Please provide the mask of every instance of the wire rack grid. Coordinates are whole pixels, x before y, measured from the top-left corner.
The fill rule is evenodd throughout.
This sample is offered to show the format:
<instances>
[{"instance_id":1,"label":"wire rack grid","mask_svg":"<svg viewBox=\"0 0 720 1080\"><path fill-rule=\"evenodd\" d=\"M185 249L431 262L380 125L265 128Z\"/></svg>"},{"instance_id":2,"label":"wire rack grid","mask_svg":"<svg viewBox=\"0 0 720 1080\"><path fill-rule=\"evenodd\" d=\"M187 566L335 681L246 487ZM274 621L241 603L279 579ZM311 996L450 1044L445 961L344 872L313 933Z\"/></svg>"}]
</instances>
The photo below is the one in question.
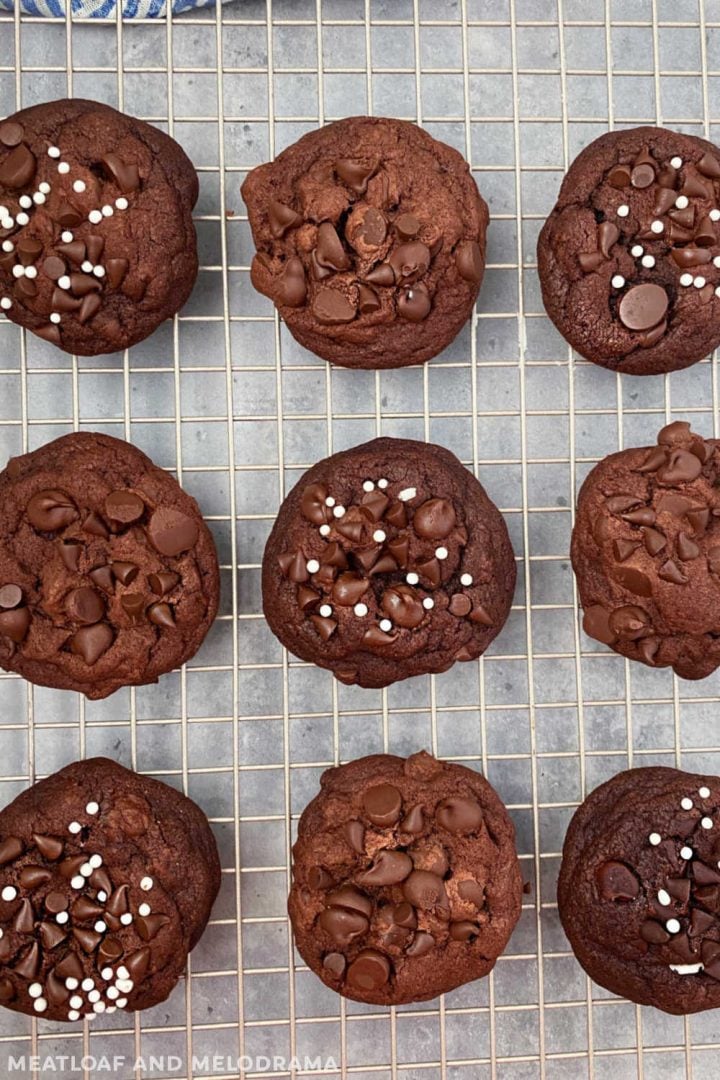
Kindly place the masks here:
<instances>
[{"instance_id":1,"label":"wire rack grid","mask_svg":"<svg viewBox=\"0 0 720 1080\"><path fill-rule=\"evenodd\" d=\"M584 978L559 927L554 888L566 823L588 789L630 764L671 763L720 772L716 719L720 677L691 684L623 660L587 639L579 629L568 549L576 487L596 460L616 448L653 441L657 428L672 417L688 418L704 433L718 435L717 370L709 361L663 379L621 379L575 358L544 316L536 278L535 238L569 162L581 147L608 128L653 121L713 138L720 118L720 3L716 0L241 0L191 15L122 23L0 15L0 114L67 94L101 99L163 127L183 143L200 171L201 193L196 215L202 266L194 296L179 317L125 355L71 358L0 320L0 458L79 428L104 430L139 444L198 497L216 536L224 576L221 616L196 660L155 687L121 692L98 704L0 676L1 801L77 756L104 753L180 787L205 806L222 849L223 887L210 925L170 1001L140 1015L118 1014L71 1027L0 1013L0 1072L9 1074L11 1056L67 1059L66 1076L165 1077L305 1076L329 1062L329 1077L436 1080L717 1077L718 1015L672 1018L612 997ZM518 561L519 582L510 622L480 662L377 692L345 687L283 653L262 620L258 571L265 539L284 491L318 458L381 433L438 441L453 450L479 477L507 517ZM245 172L322 122L364 111L414 119L465 154L492 210L488 268L476 314L456 342L429 366L380 373L334 370L298 347L248 280L252 246L239 188ZM298 815L315 790L324 767L382 749L408 754L421 746L484 771L512 810L525 877L532 884L517 931L491 977L425 1004L387 1011L343 1001L325 989L295 956L285 913L290 848Z\"/></svg>"}]
</instances>

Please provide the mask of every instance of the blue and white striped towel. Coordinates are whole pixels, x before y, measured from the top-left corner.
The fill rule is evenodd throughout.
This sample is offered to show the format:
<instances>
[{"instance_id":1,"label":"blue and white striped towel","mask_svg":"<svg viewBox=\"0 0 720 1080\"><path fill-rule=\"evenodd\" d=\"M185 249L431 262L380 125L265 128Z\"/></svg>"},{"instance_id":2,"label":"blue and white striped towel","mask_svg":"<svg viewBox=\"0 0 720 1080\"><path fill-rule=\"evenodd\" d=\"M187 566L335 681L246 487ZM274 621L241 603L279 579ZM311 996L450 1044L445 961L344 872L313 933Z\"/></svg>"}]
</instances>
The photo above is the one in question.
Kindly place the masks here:
<instances>
[{"instance_id":1,"label":"blue and white striped towel","mask_svg":"<svg viewBox=\"0 0 720 1080\"><path fill-rule=\"evenodd\" d=\"M117 19L118 7L122 8L122 19L149 18L158 18L165 15L166 0L0 0L0 12L14 11L17 3L22 14L34 16L57 17L65 18L68 3L73 16L91 19ZM196 8L215 5L216 0L172 0L172 13L176 14Z\"/></svg>"}]
</instances>

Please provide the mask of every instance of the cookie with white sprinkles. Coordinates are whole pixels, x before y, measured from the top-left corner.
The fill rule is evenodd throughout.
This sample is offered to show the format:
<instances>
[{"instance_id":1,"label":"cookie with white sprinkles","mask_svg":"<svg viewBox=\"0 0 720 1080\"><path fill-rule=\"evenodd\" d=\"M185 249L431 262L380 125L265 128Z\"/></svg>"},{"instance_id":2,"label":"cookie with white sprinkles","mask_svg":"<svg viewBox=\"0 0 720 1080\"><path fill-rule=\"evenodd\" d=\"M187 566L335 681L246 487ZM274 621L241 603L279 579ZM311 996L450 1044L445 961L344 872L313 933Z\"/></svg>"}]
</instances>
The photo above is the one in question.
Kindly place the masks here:
<instances>
[{"instance_id":1,"label":"cookie with white sprinkles","mask_svg":"<svg viewBox=\"0 0 720 1080\"><path fill-rule=\"evenodd\" d=\"M499 633L509 613L516 577L514 557L504 520L475 477L445 448L410 440L382 438L326 458L307 472L284 501L266 547L263 563L263 605L271 629L293 654L331 670L342 683L379 688L409 676L446 670L456 661L475 660Z\"/></svg>"},{"instance_id":2,"label":"cookie with white sprinkles","mask_svg":"<svg viewBox=\"0 0 720 1080\"><path fill-rule=\"evenodd\" d=\"M101 757L73 763L26 790L0 812L0 1005L49 1020L74 1021L124 1009L141 1010L161 1002L168 996L184 970L187 955L203 932L220 885L220 867L216 844L206 817L197 805L173 788Z\"/></svg>"},{"instance_id":3,"label":"cookie with white sprinkles","mask_svg":"<svg viewBox=\"0 0 720 1080\"><path fill-rule=\"evenodd\" d=\"M622 772L592 792L576 812L566 835L558 888L559 915L578 961L595 981L615 994L679 1015L720 1007L720 779L663 767L645 767Z\"/></svg>"}]
</instances>

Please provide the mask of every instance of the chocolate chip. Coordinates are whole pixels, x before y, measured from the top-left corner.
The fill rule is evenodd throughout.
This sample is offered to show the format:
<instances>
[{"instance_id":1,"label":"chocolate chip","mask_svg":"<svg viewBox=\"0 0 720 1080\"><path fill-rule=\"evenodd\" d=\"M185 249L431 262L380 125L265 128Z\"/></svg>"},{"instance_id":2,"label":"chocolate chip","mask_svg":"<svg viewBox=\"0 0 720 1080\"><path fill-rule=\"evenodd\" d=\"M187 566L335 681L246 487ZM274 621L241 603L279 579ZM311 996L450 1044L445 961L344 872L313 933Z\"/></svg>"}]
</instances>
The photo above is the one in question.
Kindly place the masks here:
<instances>
[{"instance_id":1,"label":"chocolate chip","mask_svg":"<svg viewBox=\"0 0 720 1080\"><path fill-rule=\"evenodd\" d=\"M20 839L13 837L8 837L0 843L0 866L4 865L15 860L21 855L24 849Z\"/></svg>"},{"instance_id":2,"label":"chocolate chip","mask_svg":"<svg viewBox=\"0 0 720 1080\"><path fill-rule=\"evenodd\" d=\"M105 523L99 515L95 511L90 511L86 516L82 524L83 530L93 535L105 538L109 538L109 531Z\"/></svg>"},{"instance_id":3,"label":"chocolate chip","mask_svg":"<svg viewBox=\"0 0 720 1080\"><path fill-rule=\"evenodd\" d=\"M105 606L101 597L94 589L87 587L81 587L70 591L65 600L65 609L68 616L72 621L89 625L99 622L105 614Z\"/></svg>"},{"instance_id":4,"label":"chocolate chip","mask_svg":"<svg viewBox=\"0 0 720 1080\"><path fill-rule=\"evenodd\" d=\"M647 597L652 596L652 585L649 578L643 572L632 567L616 566L613 571L613 575L618 582L625 588L636 595Z\"/></svg>"},{"instance_id":5,"label":"chocolate chip","mask_svg":"<svg viewBox=\"0 0 720 1080\"><path fill-rule=\"evenodd\" d=\"M470 941L478 935L479 931L478 925L468 920L459 920L450 922L449 929L450 937L454 940L463 942Z\"/></svg>"},{"instance_id":6,"label":"chocolate chip","mask_svg":"<svg viewBox=\"0 0 720 1080\"><path fill-rule=\"evenodd\" d=\"M591 637L605 644L612 645L616 641L617 635L610 625L610 613L601 605L592 605L585 610L583 616L583 630Z\"/></svg>"},{"instance_id":7,"label":"chocolate chip","mask_svg":"<svg viewBox=\"0 0 720 1080\"><path fill-rule=\"evenodd\" d=\"M62 979L73 978L80 980L83 979L85 973L77 953L72 952L67 954L60 963L55 966L54 971L57 976Z\"/></svg>"},{"instance_id":8,"label":"chocolate chip","mask_svg":"<svg viewBox=\"0 0 720 1080\"><path fill-rule=\"evenodd\" d=\"M77 240L64 244L60 244L56 245L56 250L67 257L75 265L80 266L86 257L86 248L84 242Z\"/></svg>"},{"instance_id":9,"label":"chocolate chip","mask_svg":"<svg viewBox=\"0 0 720 1080\"><path fill-rule=\"evenodd\" d=\"M644 162L634 167L631 174L631 182L632 186L638 189L643 189L648 187L655 182L655 169L648 163Z\"/></svg>"},{"instance_id":10,"label":"chocolate chip","mask_svg":"<svg viewBox=\"0 0 720 1080\"><path fill-rule=\"evenodd\" d=\"M672 451L666 464L657 471L657 478L660 483L674 485L691 482L699 476L702 470L702 463L695 454L681 448L677 448Z\"/></svg>"},{"instance_id":11,"label":"chocolate chip","mask_svg":"<svg viewBox=\"0 0 720 1080\"><path fill-rule=\"evenodd\" d=\"M379 851L369 869L357 876L358 884L370 886L384 886L397 884L406 879L413 870L413 866L411 858L403 852L383 849Z\"/></svg>"},{"instance_id":12,"label":"chocolate chip","mask_svg":"<svg viewBox=\"0 0 720 1080\"><path fill-rule=\"evenodd\" d=\"M376 171L379 164L377 160L369 165L357 160L348 158L338 160L335 165L335 170L340 179L357 194L364 194L367 188L367 183Z\"/></svg>"},{"instance_id":13,"label":"chocolate chip","mask_svg":"<svg viewBox=\"0 0 720 1080\"><path fill-rule=\"evenodd\" d=\"M13 148L23 141L24 129L20 123L8 120L0 123L0 142L7 147Z\"/></svg>"},{"instance_id":14,"label":"chocolate chip","mask_svg":"<svg viewBox=\"0 0 720 1080\"><path fill-rule=\"evenodd\" d=\"M412 629L418 626L425 617L425 611L414 589L407 585L400 584L386 590L383 594L381 604L383 610L395 624L403 628Z\"/></svg>"},{"instance_id":15,"label":"chocolate chip","mask_svg":"<svg viewBox=\"0 0 720 1080\"><path fill-rule=\"evenodd\" d=\"M313 312L318 321L324 325L342 324L352 321L356 315L356 302L351 301L342 291L323 286L316 294L313 303Z\"/></svg>"},{"instance_id":16,"label":"chocolate chip","mask_svg":"<svg viewBox=\"0 0 720 1080\"><path fill-rule=\"evenodd\" d=\"M297 256L293 256L287 260L277 283L277 303L292 307L299 307L304 304L307 296L307 286L304 267L301 260Z\"/></svg>"},{"instance_id":17,"label":"chocolate chip","mask_svg":"<svg viewBox=\"0 0 720 1080\"><path fill-rule=\"evenodd\" d=\"M147 916L136 917L134 924L137 931L142 940L147 941L153 940L162 928L170 922L169 917L163 914L151 914Z\"/></svg>"},{"instance_id":18,"label":"chocolate chip","mask_svg":"<svg viewBox=\"0 0 720 1080\"><path fill-rule=\"evenodd\" d=\"M67 202L62 202L55 213L55 219L59 225L65 228L74 228L80 225L83 221L83 216L81 212L71 204ZM59 245L58 250L62 250Z\"/></svg>"},{"instance_id":19,"label":"chocolate chip","mask_svg":"<svg viewBox=\"0 0 720 1080\"><path fill-rule=\"evenodd\" d=\"M422 806L418 804L411 808L401 822L399 827L400 831L416 835L422 832L424 826Z\"/></svg>"},{"instance_id":20,"label":"chocolate chip","mask_svg":"<svg viewBox=\"0 0 720 1080\"><path fill-rule=\"evenodd\" d=\"M379 264L366 274L364 280L369 283L380 286L391 286L395 284L395 275L393 270L387 261Z\"/></svg>"},{"instance_id":21,"label":"chocolate chip","mask_svg":"<svg viewBox=\"0 0 720 1080\"><path fill-rule=\"evenodd\" d=\"M0 187L5 187L14 190L26 187L34 178L36 170L36 159L24 142L14 147L0 164Z\"/></svg>"},{"instance_id":22,"label":"chocolate chip","mask_svg":"<svg viewBox=\"0 0 720 1080\"><path fill-rule=\"evenodd\" d=\"M145 511L145 504L141 497L131 490L119 490L111 493L106 497L104 505L105 513L110 520L123 524L130 524L140 519Z\"/></svg>"},{"instance_id":23,"label":"chocolate chip","mask_svg":"<svg viewBox=\"0 0 720 1080\"><path fill-rule=\"evenodd\" d=\"M272 236L276 239L282 238L287 231L292 228L296 228L303 223L303 217L289 207L276 200L270 200L268 207L268 216L270 229Z\"/></svg>"},{"instance_id":24,"label":"chocolate chip","mask_svg":"<svg viewBox=\"0 0 720 1080\"><path fill-rule=\"evenodd\" d=\"M172 608L166 603L161 602L153 604L148 608L147 615L149 620L154 624L167 629L171 629L175 628L176 624ZM137 617L137 605L133 596L133 601L131 605L132 610L130 613ZM144 603L143 598L140 596L140 601ZM123 602L128 598L123 596Z\"/></svg>"},{"instance_id":25,"label":"chocolate chip","mask_svg":"<svg viewBox=\"0 0 720 1080\"><path fill-rule=\"evenodd\" d=\"M431 910L437 907L447 908L447 896L443 879L430 871L415 869L403 883L402 889L405 899L415 907L424 910Z\"/></svg>"},{"instance_id":26,"label":"chocolate chip","mask_svg":"<svg viewBox=\"0 0 720 1080\"><path fill-rule=\"evenodd\" d=\"M329 222L322 222L318 228L317 235L317 245L315 251L316 258L319 265L336 271L348 270L351 265L350 258L343 247L342 242L334 226Z\"/></svg>"},{"instance_id":27,"label":"chocolate chip","mask_svg":"<svg viewBox=\"0 0 720 1080\"><path fill-rule=\"evenodd\" d=\"M100 160L109 177L115 181L123 193L132 193L140 187L140 178L137 164L124 162L118 155L110 153L106 155Z\"/></svg>"},{"instance_id":28,"label":"chocolate chip","mask_svg":"<svg viewBox=\"0 0 720 1080\"><path fill-rule=\"evenodd\" d=\"M367 590L370 584L368 580L354 573L343 573L338 578L333 587L332 598L339 606L353 606L360 600Z\"/></svg>"},{"instance_id":29,"label":"chocolate chip","mask_svg":"<svg viewBox=\"0 0 720 1080\"><path fill-rule=\"evenodd\" d=\"M75 920L82 921L94 920L103 914L104 910L101 904L96 903L84 896L79 896L73 903L71 909L71 914Z\"/></svg>"},{"instance_id":30,"label":"chocolate chip","mask_svg":"<svg viewBox=\"0 0 720 1080\"><path fill-rule=\"evenodd\" d=\"M40 923L38 928L42 945L45 950L49 951L61 944L67 937L67 932L62 929L57 923L44 921Z\"/></svg>"},{"instance_id":31,"label":"chocolate chip","mask_svg":"<svg viewBox=\"0 0 720 1080\"><path fill-rule=\"evenodd\" d=\"M436 821L445 829L453 834L467 835L477 832L482 825L483 821L482 809L477 801L471 798L459 797L451 797L442 801L436 809Z\"/></svg>"},{"instance_id":32,"label":"chocolate chip","mask_svg":"<svg viewBox=\"0 0 720 1080\"><path fill-rule=\"evenodd\" d=\"M148 535L155 548L162 554L168 556L176 556L194 547L198 540L199 530L197 522L182 512L169 507L160 507L153 512L148 527Z\"/></svg>"},{"instance_id":33,"label":"chocolate chip","mask_svg":"<svg viewBox=\"0 0 720 1080\"><path fill-rule=\"evenodd\" d=\"M19 877L19 881L22 888L31 891L50 879L52 875L50 871L40 866L30 864L23 867Z\"/></svg>"},{"instance_id":34,"label":"chocolate chip","mask_svg":"<svg viewBox=\"0 0 720 1080\"><path fill-rule=\"evenodd\" d=\"M720 874L713 868L698 860L694 860L692 864L693 874L696 883L703 885L712 885L720 883Z\"/></svg>"},{"instance_id":35,"label":"chocolate chip","mask_svg":"<svg viewBox=\"0 0 720 1080\"><path fill-rule=\"evenodd\" d=\"M138 982L148 970L151 953L149 947L143 947L125 958L125 964L133 981Z\"/></svg>"},{"instance_id":36,"label":"chocolate chip","mask_svg":"<svg viewBox=\"0 0 720 1080\"><path fill-rule=\"evenodd\" d=\"M360 854L364 854L365 850L364 845L364 839L365 829L361 822L357 820L350 820L345 824L344 831L346 838L353 849Z\"/></svg>"},{"instance_id":37,"label":"chocolate chip","mask_svg":"<svg viewBox=\"0 0 720 1080\"><path fill-rule=\"evenodd\" d=\"M665 884L666 889L670 896L684 904L689 902L691 890L691 883L689 879L685 878L668 878Z\"/></svg>"},{"instance_id":38,"label":"chocolate chip","mask_svg":"<svg viewBox=\"0 0 720 1080\"><path fill-rule=\"evenodd\" d=\"M431 259L430 251L426 245L419 241L413 241L401 245L390 254L387 261L394 273L396 282L409 282L423 275L429 267Z\"/></svg>"},{"instance_id":39,"label":"chocolate chip","mask_svg":"<svg viewBox=\"0 0 720 1080\"><path fill-rule=\"evenodd\" d=\"M602 221L598 227L598 248L605 259L609 258L611 249L619 238L620 234L618 227L613 223L609 221Z\"/></svg>"},{"instance_id":40,"label":"chocolate chip","mask_svg":"<svg viewBox=\"0 0 720 1080\"><path fill-rule=\"evenodd\" d=\"M705 176L712 179L716 179L720 178L720 164L717 159L709 152L705 152L701 158L696 164L696 168Z\"/></svg>"},{"instance_id":41,"label":"chocolate chip","mask_svg":"<svg viewBox=\"0 0 720 1080\"><path fill-rule=\"evenodd\" d=\"M665 316L668 306L668 295L664 288L656 284L647 283L634 286L624 294L619 306L619 315L622 322L628 329L633 331L650 329L662 321Z\"/></svg>"},{"instance_id":42,"label":"chocolate chip","mask_svg":"<svg viewBox=\"0 0 720 1080\"><path fill-rule=\"evenodd\" d=\"M635 873L625 864L618 861L611 860L602 864L597 870L595 876L600 897L604 900L617 901L629 901L635 899L640 893L640 883Z\"/></svg>"},{"instance_id":43,"label":"chocolate chip","mask_svg":"<svg viewBox=\"0 0 720 1080\"><path fill-rule=\"evenodd\" d=\"M620 538L613 541L613 550L615 557L618 562L624 562L636 551L639 546L639 542Z\"/></svg>"},{"instance_id":44,"label":"chocolate chip","mask_svg":"<svg viewBox=\"0 0 720 1080\"><path fill-rule=\"evenodd\" d=\"M470 879L458 882L458 894L462 900L472 903L481 911L485 904L485 890L477 881Z\"/></svg>"},{"instance_id":45,"label":"chocolate chip","mask_svg":"<svg viewBox=\"0 0 720 1080\"><path fill-rule=\"evenodd\" d=\"M145 613L146 599L142 594L134 593L126 593L121 598L121 604L123 609L127 615L132 621L136 622L143 618ZM159 623L159 625L168 625L173 628L175 624L173 620L169 623ZM156 605L156 607L167 607L167 605ZM157 618L154 618L150 621L157 622Z\"/></svg>"},{"instance_id":46,"label":"chocolate chip","mask_svg":"<svg viewBox=\"0 0 720 1080\"><path fill-rule=\"evenodd\" d=\"M148 575L148 583L152 591L157 595L164 596L171 592L180 581L180 576L172 572L161 572Z\"/></svg>"},{"instance_id":47,"label":"chocolate chip","mask_svg":"<svg viewBox=\"0 0 720 1080\"><path fill-rule=\"evenodd\" d=\"M345 970L346 964L346 959L340 952L327 953L323 959L323 969L327 971L336 978L341 978Z\"/></svg>"},{"instance_id":48,"label":"chocolate chip","mask_svg":"<svg viewBox=\"0 0 720 1080\"><path fill-rule=\"evenodd\" d=\"M51 891L45 898L44 904L47 911L51 914L57 914L67 909L69 905L68 898L62 893L58 891Z\"/></svg>"},{"instance_id":49,"label":"chocolate chip","mask_svg":"<svg viewBox=\"0 0 720 1080\"><path fill-rule=\"evenodd\" d=\"M65 527L77 519L78 515L75 505L70 497L63 492L56 489L45 489L35 494L28 503L26 513L30 522L37 530L45 532L53 532Z\"/></svg>"},{"instance_id":50,"label":"chocolate chip","mask_svg":"<svg viewBox=\"0 0 720 1080\"><path fill-rule=\"evenodd\" d=\"M434 948L435 942L431 934L425 931L419 931L415 934L412 942L406 951L406 955L414 957L419 957L427 954Z\"/></svg>"},{"instance_id":51,"label":"chocolate chip","mask_svg":"<svg viewBox=\"0 0 720 1080\"><path fill-rule=\"evenodd\" d=\"M614 634L627 640L636 640L646 631L649 624L648 614L641 608L634 606L623 606L613 611L610 616L609 625Z\"/></svg>"},{"instance_id":52,"label":"chocolate chip","mask_svg":"<svg viewBox=\"0 0 720 1080\"><path fill-rule=\"evenodd\" d=\"M34 979L37 975L40 969L41 961L41 952L38 943L34 942L21 956L13 965L15 973L28 980Z\"/></svg>"},{"instance_id":53,"label":"chocolate chip","mask_svg":"<svg viewBox=\"0 0 720 1080\"><path fill-rule=\"evenodd\" d=\"M23 596L22 589L17 584L7 584L0 587L0 608L5 609L14 609L22 602Z\"/></svg>"},{"instance_id":54,"label":"chocolate chip","mask_svg":"<svg viewBox=\"0 0 720 1080\"><path fill-rule=\"evenodd\" d=\"M659 187L656 193L653 214L656 217L662 217L670 211L670 216L676 219L676 214L683 211L673 213L673 208L677 197L675 191L669 188ZM691 218L695 212L691 210Z\"/></svg>"},{"instance_id":55,"label":"chocolate chip","mask_svg":"<svg viewBox=\"0 0 720 1080\"><path fill-rule=\"evenodd\" d=\"M374 991L385 985L389 981L391 969L389 960L380 953L374 950L367 949L362 951L348 967L346 979L347 985L362 991Z\"/></svg>"},{"instance_id":56,"label":"chocolate chip","mask_svg":"<svg viewBox=\"0 0 720 1080\"><path fill-rule=\"evenodd\" d=\"M475 285L479 284L482 279L484 266L481 249L475 240L462 242L455 251L455 262L459 273L462 278Z\"/></svg>"},{"instance_id":57,"label":"chocolate chip","mask_svg":"<svg viewBox=\"0 0 720 1080\"><path fill-rule=\"evenodd\" d=\"M106 278L109 286L114 289L119 288L123 281L129 269L129 260L122 258L113 258L107 260L105 264Z\"/></svg>"},{"instance_id":58,"label":"chocolate chip","mask_svg":"<svg viewBox=\"0 0 720 1080\"><path fill-rule=\"evenodd\" d=\"M362 238L367 246L375 248L379 247L384 243L387 233L387 225L386 220L381 211L374 207L368 207L364 214L361 232Z\"/></svg>"},{"instance_id":59,"label":"chocolate chip","mask_svg":"<svg viewBox=\"0 0 720 1080\"><path fill-rule=\"evenodd\" d=\"M690 561L699 557L700 553L700 547L686 534L681 532L678 536L677 543L677 551L679 558L683 561Z\"/></svg>"},{"instance_id":60,"label":"chocolate chip","mask_svg":"<svg viewBox=\"0 0 720 1080\"><path fill-rule=\"evenodd\" d=\"M325 899L329 907L342 907L362 914L369 919L373 910L373 901L353 885L344 885Z\"/></svg>"},{"instance_id":61,"label":"chocolate chip","mask_svg":"<svg viewBox=\"0 0 720 1080\"><path fill-rule=\"evenodd\" d=\"M123 954L123 948L120 942L116 938L110 937L105 937L98 948L98 959L101 964L113 964L117 962Z\"/></svg>"},{"instance_id":62,"label":"chocolate chip","mask_svg":"<svg viewBox=\"0 0 720 1080\"><path fill-rule=\"evenodd\" d=\"M318 924L333 940L337 944L344 947L348 945L357 938L365 935L369 929L369 921L364 915L357 912L329 906L318 915Z\"/></svg>"},{"instance_id":63,"label":"chocolate chip","mask_svg":"<svg viewBox=\"0 0 720 1080\"><path fill-rule=\"evenodd\" d=\"M42 834L33 834L33 840L35 845L42 856L49 861L54 861L58 859L62 853L64 848L63 841L56 837Z\"/></svg>"},{"instance_id":64,"label":"chocolate chip","mask_svg":"<svg viewBox=\"0 0 720 1080\"><path fill-rule=\"evenodd\" d=\"M112 645L114 636L110 626L105 623L99 622L94 625L82 627L70 640L70 648L72 652L80 656L88 666L93 666Z\"/></svg>"},{"instance_id":65,"label":"chocolate chip","mask_svg":"<svg viewBox=\"0 0 720 1080\"><path fill-rule=\"evenodd\" d=\"M674 560L668 559L661 567L657 575L662 579L671 583L679 585L687 583L687 578L676 564Z\"/></svg>"},{"instance_id":66,"label":"chocolate chip","mask_svg":"<svg viewBox=\"0 0 720 1080\"><path fill-rule=\"evenodd\" d=\"M640 935L646 942L657 945L664 944L670 940L670 935L665 929L660 922L652 919L646 919L640 926Z\"/></svg>"},{"instance_id":67,"label":"chocolate chip","mask_svg":"<svg viewBox=\"0 0 720 1080\"><path fill-rule=\"evenodd\" d=\"M101 566L90 571L89 576L94 583L110 594L114 593L115 584L115 580L110 566Z\"/></svg>"},{"instance_id":68,"label":"chocolate chip","mask_svg":"<svg viewBox=\"0 0 720 1080\"><path fill-rule=\"evenodd\" d=\"M578 261L583 272L588 273L596 271L605 261L605 256L598 250L591 252L583 252L578 255Z\"/></svg>"},{"instance_id":69,"label":"chocolate chip","mask_svg":"<svg viewBox=\"0 0 720 1080\"><path fill-rule=\"evenodd\" d=\"M613 187L619 189L629 186L631 179L631 171L628 165L622 164L618 164L612 168L608 174L607 179L608 183Z\"/></svg>"},{"instance_id":70,"label":"chocolate chip","mask_svg":"<svg viewBox=\"0 0 720 1080\"><path fill-rule=\"evenodd\" d=\"M402 806L402 797L400 791L392 785L384 783L370 787L363 793L362 800L363 809L367 817L372 823L381 827L389 827L395 824L400 818Z\"/></svg>"},{"instance_id":71,"label":"chocolate chip","mask_svg":"<svg viewBox=\"0 0 720 1080\"><path fill-rule=\"evenodd\" d=\"M362 283L358 285L358 305L359 309L362 314L371 314L380 309L381 303L376 294L367 286Z\"/></svg>"},{"instance_id":72,"label":"chocolate chip","mask_svg":"<svg viewBox=\"0 0 720 1080\"><path fill-rule=\"evenodd\" d=\"M8 637L16 644L22 643L27 635L31 621L30 613L27 607L22 607L7 611L0 611L0 635L4 635Z\"/></svg>"}]
</instances>

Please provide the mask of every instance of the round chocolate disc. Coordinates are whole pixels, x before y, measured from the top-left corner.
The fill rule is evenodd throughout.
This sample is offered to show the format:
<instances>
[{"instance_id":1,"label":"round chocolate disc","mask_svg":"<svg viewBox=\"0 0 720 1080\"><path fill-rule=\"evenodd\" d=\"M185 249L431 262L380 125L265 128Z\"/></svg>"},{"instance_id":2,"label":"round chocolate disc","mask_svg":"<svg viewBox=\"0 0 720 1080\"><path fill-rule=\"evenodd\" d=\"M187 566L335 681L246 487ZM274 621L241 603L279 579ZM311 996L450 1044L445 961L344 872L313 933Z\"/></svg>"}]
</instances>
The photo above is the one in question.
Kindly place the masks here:
<instances>
[{"instance_id":1,"label":"round chocolate disc","mask_svg":"<svg viewBox=\"0 0 720 1080\"><path fill-rule=\"evenodd\" d=\"M620 320L629 330L640 331L648 330L658 325L666 315L668 304L668 297L665 289L658 285L649 283L645 283L631 288L622 298L619 309Z\"/></svg>"}]
</instances>

